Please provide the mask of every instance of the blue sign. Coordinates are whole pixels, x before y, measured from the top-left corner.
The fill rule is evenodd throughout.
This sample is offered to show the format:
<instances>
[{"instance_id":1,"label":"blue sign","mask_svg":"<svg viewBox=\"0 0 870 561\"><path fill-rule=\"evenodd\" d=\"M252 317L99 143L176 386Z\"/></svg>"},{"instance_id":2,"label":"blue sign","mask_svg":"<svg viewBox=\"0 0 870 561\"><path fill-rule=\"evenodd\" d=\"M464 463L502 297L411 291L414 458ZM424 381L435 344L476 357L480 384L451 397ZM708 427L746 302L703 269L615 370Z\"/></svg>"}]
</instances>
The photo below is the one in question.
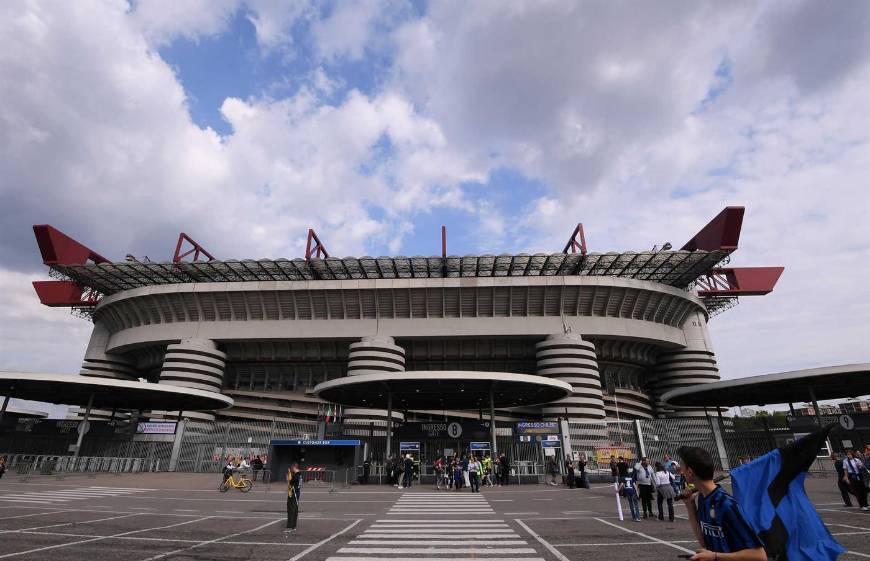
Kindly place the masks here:
<instances>
[{"instance_id":1,"label":"blue sign","mask_svg":"<svg viewBox=\"0 0 870 561\"><path fill-rule=\"evenodd\" d=\"M469 445L471 451L482 450L490 450L490 442L471 442Z\"/></svg>"},{"instance_id":2,"label":"blue sign","mask_svg":"<svg viewBox=\"0 0 870 561\"><path fill-rule=\"evenodd\" d=\"M359 440L312 440L294 439L284 440L274 439L269 444L274 445L309 446L359 446L362 442Z\"/></svg>"},{"instance_id":3,"label":"blue sign","mask_svg":"<svg viewBox=\"0 0 870 561\"><path fill-rule=\"evenodd\" d=\"M401 453L408 452L420 452L420 442L400 442L399 448Z\"/></svg>"},{"instance_id":4,"label":"blue sign","mask_svg":"<svg viewBox=\"0 0 870 561\"><path fill-rule=\"evenodd\" d=\"M558 441L542 441L541 444L542 448L561 448L561 443Z\"/></svg>"}]
</instances>

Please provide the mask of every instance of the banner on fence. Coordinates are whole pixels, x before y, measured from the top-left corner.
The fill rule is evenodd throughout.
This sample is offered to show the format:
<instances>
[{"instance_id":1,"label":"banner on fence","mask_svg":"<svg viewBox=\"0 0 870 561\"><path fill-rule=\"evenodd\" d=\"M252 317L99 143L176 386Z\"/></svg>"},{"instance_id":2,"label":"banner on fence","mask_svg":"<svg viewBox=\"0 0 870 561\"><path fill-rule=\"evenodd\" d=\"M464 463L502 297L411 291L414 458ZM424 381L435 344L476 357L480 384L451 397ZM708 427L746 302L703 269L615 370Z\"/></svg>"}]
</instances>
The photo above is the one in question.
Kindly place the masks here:
<instances>
[{"instance_id":1,"label":"banner on fence","mask_svg":"<svg viewBox=\"0 0 870 561\"><path fill-rule=\"evenodd\" d=\"M634 456L633 450L628 447L622 446L624 447L598 447L594 449L595 459L599 466L603 466L609 464L611 456L615 456L617 458L622 457L628 459Z\"/></svg>"},{"instance_id":2,"label":"banner on fence","mask_svg":"<svg viewBox=\"0 0 870 561\"><path fill-rule=\"evenodd\" d=\"M151 421L147 422L138 422L136 430L136 434L175 434L177 423L175 422L154 422Z\"/></svg>"}]
</instances>

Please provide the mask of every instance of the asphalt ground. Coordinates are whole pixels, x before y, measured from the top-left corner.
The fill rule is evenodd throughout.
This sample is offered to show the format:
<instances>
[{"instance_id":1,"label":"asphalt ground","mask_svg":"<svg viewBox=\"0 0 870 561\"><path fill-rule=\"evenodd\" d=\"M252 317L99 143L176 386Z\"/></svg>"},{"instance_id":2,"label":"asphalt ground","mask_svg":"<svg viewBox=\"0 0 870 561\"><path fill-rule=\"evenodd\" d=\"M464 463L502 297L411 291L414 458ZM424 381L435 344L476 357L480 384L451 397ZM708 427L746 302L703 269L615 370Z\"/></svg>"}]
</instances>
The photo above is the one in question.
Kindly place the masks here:
<instances>
[{"instance_id":1,"label":"asphalt ground","mask_svg":"<svg viewBox=\"0 0 870 561\"><path fill-rule=\"evenodd\" d=\"M677 559L697 548L680 503L675 523L654 519L632 522L625 503L626 521L619 521L613 489L601 483L588 490L572 490L544 485L527 485L483 489L482 494L434 490L430 485L403 490L376 485L331 489L323 484L310 483L304 487L298 532L284 534L286 493L282 484L263 485L259 483L247 495L234 490L222 495L216 490L219 475L169 473L95 477L35 478L23 483L10 473L0 480L0 559L124 561L165 560L275 560L374 561L496 559L500 561L649 560ZM840 559L870 559L870 514L843 507L833 478L808 479L807 491L833 535L849 552Z\"/></svg>"}]
</instances>

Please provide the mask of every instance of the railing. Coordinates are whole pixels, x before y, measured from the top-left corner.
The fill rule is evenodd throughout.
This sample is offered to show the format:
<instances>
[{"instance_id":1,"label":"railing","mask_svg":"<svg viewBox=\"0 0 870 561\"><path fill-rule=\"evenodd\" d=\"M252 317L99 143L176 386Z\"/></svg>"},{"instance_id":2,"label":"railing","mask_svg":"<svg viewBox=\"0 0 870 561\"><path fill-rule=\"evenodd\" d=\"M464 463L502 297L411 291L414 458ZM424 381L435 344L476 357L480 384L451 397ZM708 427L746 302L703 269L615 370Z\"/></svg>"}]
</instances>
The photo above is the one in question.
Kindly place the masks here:
<instances>
[{"instance_id":1,"label":"railing","mask_svg":"<svg viewBox=\"0 0 870 561\"><path fill-rule=\"evenodd\" d=\"M86 475L93 478L100 473L108 473L119 476L125 473L132 473L160 471L160 459L108 457L81 457L50 455L7 454L7 467L21 476L21 480L26 481L35 475L48 476L54 476L59 479L69 475Z\"/></svg>"}]
</instances>

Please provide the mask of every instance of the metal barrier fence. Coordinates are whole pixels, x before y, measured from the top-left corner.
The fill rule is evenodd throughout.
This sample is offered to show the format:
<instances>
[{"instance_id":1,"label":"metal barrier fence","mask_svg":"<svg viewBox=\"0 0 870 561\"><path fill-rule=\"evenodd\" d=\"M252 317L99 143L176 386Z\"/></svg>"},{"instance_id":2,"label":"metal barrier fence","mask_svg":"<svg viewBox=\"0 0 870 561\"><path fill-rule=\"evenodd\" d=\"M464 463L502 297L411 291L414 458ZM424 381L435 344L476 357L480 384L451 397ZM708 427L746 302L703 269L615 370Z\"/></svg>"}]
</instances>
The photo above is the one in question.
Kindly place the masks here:
<instances>
[{"instance_id":1,"label":"metal barrier fence","mask_svg":"<svg viewBox=\"0 0 870 561\"><path fill-rule=\"evenodd\" d=\"M160 460L151 460L144 458L98 457L79 456L80 457L49 455L5 454L8 469L13 470L24 482L36 475L62 477L79 474L93 477L100 473L119 475L126 473L136 473L154 471L160 471Z\"/></svg>"},{"instance_id":2,"label":"metal barrier fence","mask_svg":"<svg viewBox=\"0 0 870 561\"><path fill-rule=\"evenodd\" d=\"M272 439L307 439L316 436L317 428L314 422L253 421L219 421L212 424L188 423L179 441L102 440L90 441L86 436L83 456L75 460L63 454L46 455L13 453L6 454L10 471L25 458L33 466L22 468L27 474L84 473L172 470L185 472L220 473L226 464L227 458L261 456L268 465L269 444ZM588 462L586 470L591 477L610 475L607 457L599 466L595 450L617 446L633 458L645 455L656 461L667 455L675 456L679 446L700 446L711 452L718 470L726 470L736 465L740 456L758 457L798 435L783 417L739 418L704 416L698 417L569 423L569 433L573 452L585 454ZM536 482L545 477L546 459L539 443L518 441L510 426L501 426L497 428L497 449L507 454L512 467L514 482ZM351 426L330 425L327 434L349 434L365 442L370 456L381 459L385 451L385 435L382 427L367 428ZM434 482L433 463L435 455L443 453L446 443L425 443L419 469L420 482ZM362 466L355 466L332 475L331 486L349 485L359 481L362 475ZM388 467L380 462L372 462L369 482L383 484L389 480ZM830 462L820 458L812 468L811 473L831 472ZM823 424L838 419L832 416L819 419ZM16 436L10 442L25 442Z\"/></svg>"}]
</instances>

